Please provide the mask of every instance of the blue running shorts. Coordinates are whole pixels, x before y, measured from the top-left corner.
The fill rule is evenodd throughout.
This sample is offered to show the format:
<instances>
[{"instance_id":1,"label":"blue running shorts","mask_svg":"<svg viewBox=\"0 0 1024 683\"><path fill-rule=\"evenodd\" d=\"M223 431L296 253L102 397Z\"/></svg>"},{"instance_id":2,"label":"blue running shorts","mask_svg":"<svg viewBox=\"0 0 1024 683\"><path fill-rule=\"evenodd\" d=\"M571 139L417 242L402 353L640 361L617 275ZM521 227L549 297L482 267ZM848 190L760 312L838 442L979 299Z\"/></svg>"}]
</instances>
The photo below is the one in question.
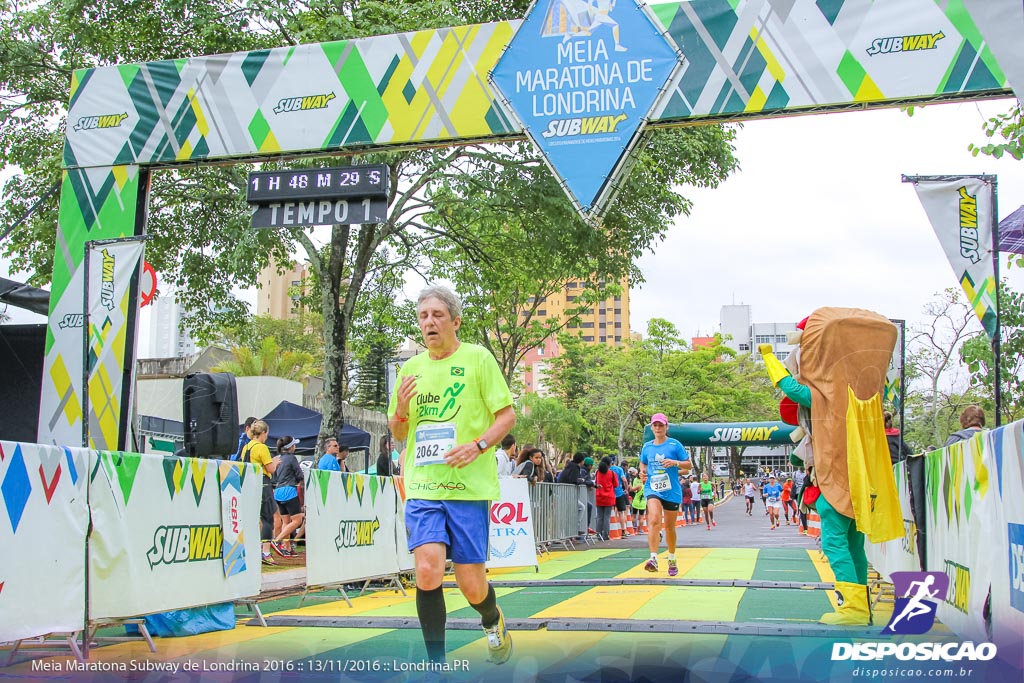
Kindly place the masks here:
<instances>
[{"instance_id":1,"label":"blue running shorts","mask_svg":"<svg viewBox=\"0 0 1024 683\"><path fill-rule=\"evenodd\" d=\"M488 501L438 500L409 499L405 507L405 519L408 537L409 552L426 543L442 543L448 546L449 556L455 564L483 564L488 558L490 505Z\"/></svg>"}]
</instances>

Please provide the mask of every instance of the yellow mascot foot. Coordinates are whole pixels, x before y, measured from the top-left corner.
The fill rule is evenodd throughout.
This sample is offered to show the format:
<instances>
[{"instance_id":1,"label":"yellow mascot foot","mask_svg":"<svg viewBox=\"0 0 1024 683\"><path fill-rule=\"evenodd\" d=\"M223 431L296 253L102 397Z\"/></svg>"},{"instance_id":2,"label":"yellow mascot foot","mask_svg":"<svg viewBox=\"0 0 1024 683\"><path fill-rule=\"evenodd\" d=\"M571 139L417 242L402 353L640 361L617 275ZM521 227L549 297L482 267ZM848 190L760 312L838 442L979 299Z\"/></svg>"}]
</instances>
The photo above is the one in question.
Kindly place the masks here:
<instances>
[{"instance_id":1,"label":"yellow mascot foot","mask_svg":"<svg viewBox=\"0 0 1024 683\"><path fill-rule=\"evenodd\" d=\"M871 620L867 589L865 585L837 581L835 585L837 591L842 597L840 604L836 611L824 615L819 619L819 623L831 625L868 625Z\"/></svg>"}]
</instances>

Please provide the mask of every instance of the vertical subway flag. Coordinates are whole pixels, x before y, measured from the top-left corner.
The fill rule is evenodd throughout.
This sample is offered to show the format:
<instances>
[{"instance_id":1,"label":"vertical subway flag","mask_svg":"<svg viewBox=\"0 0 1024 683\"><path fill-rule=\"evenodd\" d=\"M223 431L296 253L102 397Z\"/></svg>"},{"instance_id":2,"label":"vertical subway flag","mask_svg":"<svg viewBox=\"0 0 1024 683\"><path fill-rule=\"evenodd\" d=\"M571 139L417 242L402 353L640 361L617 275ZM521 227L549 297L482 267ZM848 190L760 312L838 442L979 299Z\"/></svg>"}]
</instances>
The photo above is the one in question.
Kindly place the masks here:
<instances>
[{"instance_id":1,"label":"vertical subway flag","mask_svg":"<svg viewBox=\"0 0 1024 683\"><path fill-rule=\"evenodd\" d=\"M961 286L990 339L996 336L996 286L993 257L993 179L966 176L962 177L944 177L933 179L911 178L921 202Z\"/></svg>"},{"instance_id":2,"label":"vertical subway flag","mask_svg":"<svg viewBox=\"0 0 1024 683\"><path fill-rule=\"evenodd\" d=\"M144 249L142 241L131 240L97 245L87 244L86 248L91 250L89 255L88 290L88 412L90 445L98 449L117 449L121 415L124 349L126 330L132 319L128 312L138 304L130 296L132 278L141 261Z\"/></svg>"}]
</instances>

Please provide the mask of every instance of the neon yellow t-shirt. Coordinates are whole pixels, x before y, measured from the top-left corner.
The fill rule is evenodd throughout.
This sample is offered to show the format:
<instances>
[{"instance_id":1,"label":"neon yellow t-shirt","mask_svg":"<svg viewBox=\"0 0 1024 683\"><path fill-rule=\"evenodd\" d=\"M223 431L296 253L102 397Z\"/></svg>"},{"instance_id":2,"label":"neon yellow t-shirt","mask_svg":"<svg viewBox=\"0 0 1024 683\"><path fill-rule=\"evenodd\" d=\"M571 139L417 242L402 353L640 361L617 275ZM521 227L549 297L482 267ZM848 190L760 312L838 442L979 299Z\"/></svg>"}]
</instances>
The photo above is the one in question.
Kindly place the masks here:
<instances>
[{"instance_id":1,"label":"neon yellow t-shirt","mask_svg":"<svg viewBox=\"0 0 1024 683\"><path fill-rule=\"evenodd\" d=\"M407 497L411 499L446 500L497 500L500 495L493 446L464 468L452 468L443 461L444 455L455 446L477 440L493 424L495 412L512 404L511 393L493 356L481 346L462 342L454 354L442 360L431 360L426 352L413 357L400 370L388 410L389 417L394 415L397 405L397 388L403 377L411 375L417 377L416 394L410 403L407 443L403 472Z\"/></svg>"}]
</instances>

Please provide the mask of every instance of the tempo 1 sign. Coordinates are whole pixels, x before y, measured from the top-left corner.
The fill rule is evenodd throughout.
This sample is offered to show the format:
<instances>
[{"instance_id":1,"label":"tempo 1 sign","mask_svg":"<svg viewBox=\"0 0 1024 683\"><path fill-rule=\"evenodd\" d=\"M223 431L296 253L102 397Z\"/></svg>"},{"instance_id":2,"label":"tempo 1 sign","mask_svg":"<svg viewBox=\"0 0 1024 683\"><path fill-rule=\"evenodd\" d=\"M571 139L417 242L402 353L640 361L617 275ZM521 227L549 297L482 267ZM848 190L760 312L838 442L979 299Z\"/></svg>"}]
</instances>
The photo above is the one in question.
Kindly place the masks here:
<instances>
[{"instance_id":1,"label":"tempo 1 sign","mask_svg":"<svg viewBox=\"0 0 1024 683\"><path fill-rule=\"evenodd\" d=\"M250 174L247 190L247 200L253 207L252 228L288 228L332 224L364 224L385 222L388 212L389 168L385 165L362 166L257 172Z\"/></svg>"},{"instance_id":2,"label":"tempo 1 sign","mask_svg":"<svg viewBox=\"0 0 1024 683\"><path fill-rule=\"evenodd\" d=\"M377 199L365 198L361 200L335 199L324 199L317 201L291 202L279 202L257 205L254 209L251 224L253 228L286 228L333 224L372 224L386 221L388 213L388 205L386 199Z\"/></svg>"}]
</instances>

